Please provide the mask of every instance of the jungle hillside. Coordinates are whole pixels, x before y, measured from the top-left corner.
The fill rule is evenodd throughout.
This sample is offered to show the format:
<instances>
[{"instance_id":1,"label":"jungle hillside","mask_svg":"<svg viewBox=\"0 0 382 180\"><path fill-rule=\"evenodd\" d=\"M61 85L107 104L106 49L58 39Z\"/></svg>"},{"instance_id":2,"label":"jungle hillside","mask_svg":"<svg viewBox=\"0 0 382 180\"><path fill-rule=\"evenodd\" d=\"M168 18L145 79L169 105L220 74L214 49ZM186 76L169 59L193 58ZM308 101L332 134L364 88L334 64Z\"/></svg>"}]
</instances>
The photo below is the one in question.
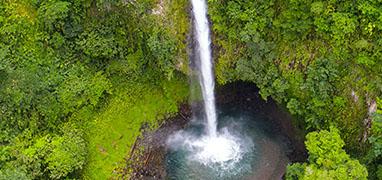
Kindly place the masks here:
<instances>
[{"instance_id":1,"label":"jungle hillside","mask_svg":"<svg viewBox=\"0 0 382 180\"><path fill-rule=\"evenodd\" d=\"M193 55L193 20L190 1L186 0L0 0L0 180L17 179L122 179L120 170L126 167L126 160L144 130L155 131L168 120L178 115L182 105L188 104L193 93L189 78L195 73L190 66ZM382 179L382 0L329 0L325 1L305 0L207 0L212 40L212 49L216 87L222 87L237 82L251 83L258 87L261 98L266 101L274 101L292 116L292 123L305 143L308 158L304 161L288 164L284 179ZM129 173L130 169L125 169L123 179Z\"/></svg>"}]
</instances>

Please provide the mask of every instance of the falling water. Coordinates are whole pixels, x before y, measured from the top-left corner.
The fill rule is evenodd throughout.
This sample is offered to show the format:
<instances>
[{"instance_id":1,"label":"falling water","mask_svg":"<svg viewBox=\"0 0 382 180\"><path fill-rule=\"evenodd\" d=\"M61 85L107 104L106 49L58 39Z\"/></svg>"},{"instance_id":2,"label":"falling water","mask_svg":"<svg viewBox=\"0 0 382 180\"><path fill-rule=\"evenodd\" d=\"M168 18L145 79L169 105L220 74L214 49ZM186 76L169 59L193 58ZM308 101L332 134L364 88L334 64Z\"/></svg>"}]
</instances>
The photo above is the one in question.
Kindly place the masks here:
<instances>
[{"instance_id":1,"label":"falling water","mask_svg":"<svg viewBox=\"0 0 382 180\"><path fill-rule=\"evenodd\" d=\"M191 147L198 149L198 150L193 159L199 160L201 162L206 164L211 163L222 163L236 159L233 161L240 159L241 155L241 150L236 138L232 136L227 132L218 133L217 128L217 118L215 105L214 88L214 82L211 47L210 33L209 24L207 16L207 5L205 0L192 0L193 12L195 25L194 26L196 34L197 45L197 49L199 60L199 69L200 73L199 77L204 103L205 115L207 122L207 135L196 140L190 142Z\"/></svg>"},{"instance_id":2,"label":"falling water","mask_svg":"<svg viewBox=\"0 0 382 180\"><path fill-rule=\"evenodd\" d=\"M200 61L199 65L199 69L201 73L200 78L200 84L202 89L204 104L208 128L207 126L208 133L210 136L215 137L217 133L217 126L216 119L217 121L216 113L214 91L214 79L212 69L212 63L210 43L210 34L209 25L207 17L207 6L205 0L192 0L193 12L195 20L195 25L196 37L198 44L198 50Z\"/></svg>"},{"instance_id":3,"label":"falling water","mask_svg":"<svg viewBox=\"0 0 382 180\"><path fill-rule=\"evenodd\" d=\"M191 153L188 157L191 162L196 162L211 167L218 166L224 169L230 169L234 168L236 163L240 161L245 153L249 152L252 147L251 141L245 143L241 143L246 138L241 139L236 136L232 136L227 128L217 130L217 119L214 92L214 81L211 47L209 23L207 17L207 5L205 0L191 0L193 8L195 34L197 43L197 49L199 59L198 68L200 72L199 78L204 102L205 117L207 122L207 134L203 134L202 136L195 136L192 131L180 131L169 138L168 143L173 149L181 148L186 150Z\"/></svg>"},{"instance_id":4,"label":"falling water","mask_svg":"<svg viewBox=\"0 0 382 180\"><path fill-rule=\"evenodd\" d=\"M262 138L260 142L264 142L265 136L261 137L260 132L253 129L257 127L250 124L243 124L245 119L234 118L240 122L231 121L227 124L221 123L226 121L220 117L219 122L219 129L218 127L214 93L214 81L212 55L210 45L211 45L209 23L207 17L207 7L206 0L191 0L193 9L195 34L197 43L196 49L199 60L198 66L199 72L199 79L203 97L207 133L200 133L200 126L193 126L177 132L170 136L167 143L170 148L170 154L167 162L169 163L171 179L229 179L245 176L253 170L256 150L253 139L257 136ZM247 134L253 134L258 132L260 136L256 135L251 137ZM276 154L269 151L270 156ZM267 163L264 167L269 168Z\"/></svg>"}]
</instances>

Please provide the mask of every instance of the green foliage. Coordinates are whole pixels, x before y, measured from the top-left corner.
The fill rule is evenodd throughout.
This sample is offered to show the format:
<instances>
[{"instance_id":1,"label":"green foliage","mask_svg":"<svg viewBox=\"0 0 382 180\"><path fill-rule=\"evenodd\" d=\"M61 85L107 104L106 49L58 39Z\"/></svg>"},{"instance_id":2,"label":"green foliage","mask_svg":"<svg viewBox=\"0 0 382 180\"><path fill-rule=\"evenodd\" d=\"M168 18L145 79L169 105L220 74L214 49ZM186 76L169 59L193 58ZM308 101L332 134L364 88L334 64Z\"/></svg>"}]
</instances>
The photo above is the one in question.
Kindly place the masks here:
<instances>
[{"instance_id":1,"label":"green foliage","mask_svg":"<svg viewBox=\"0 0 382 180\"><path fill-rule=\"evenodd\" d=\"M25 171L18 169L9 168L5 168L1 170L0 171L0 179L3 180L27 180L31 179L26 173Z\"/></svg>"},{"instance_id":2,"label":"green foliage","mask_svg":"<svg viewBox=\"0 0 382 180\"><path fill-rule=\"evenodd\" d=\"M65 177L70 173L74 172L74 171L82 169L85 163L86 150L85 141L83 138L83 132L70 126L63 127L63 136L57 137L52 138L50 143L53 149L50 154L46 157L45 162L47 164L47 168L50 172L49 177L53 179L59 179Z\"/></svg>"},{"instance_id":3,"label":"green foliage","mask_svg":"<svg viewBox=\"0 0 382 180\"><path fill-rule=\"evenodd\" d=\"M382 159L382 115L381 106L382 104L381 99L377 98L377 111L374 115L372 120L371 129L371 135L368 139L369 142L371 146L367 156L364 159L368 166L368 169L372 170L370 174L372 180L373 179L381 179L382 177L382 167L381 163Z\"/></svg>"},{"instance_id":4,"label":"green foliage","mask_svg":"<svg viewBox=\"0 0 382 180\"><path fill-rule=\"evenodd\" d=\"M0 179L52 179L79 178L88 156L85 138L81 135L86 131L93 132L88 126L101 109L107 109L108 102L123 96L119 103L129 104L128 108L135 109L132 101L143 97L136 93L126 94L120 93L136 91L146 95L153 89L160 88L155 95L156 101L146 108L147 114L151 114L150 118L142 117L141 111L130 110L137 116L127 121L116 112L112 114L121 127L133 129L132 137L124 139L125 147L112 152L112 159L101 173L110 174L113 169L111 164L122 160L128 150L130 141L139 133L139 126L148 121L154 125L167 114L177 112L177 103L185 99L187 92L182 88L175 90L173 88L185 87L179 81L173 82L178 70L187 71L180 65L187 58L185 36L188 30L188 16L184 13L173 8L187 8L187 1L167 2L166 16L151 13L159 1L153 0L134 1L86 0L8 0L0 2L0 161ZM154 87L144 88L140 79L151 82ZM145 109L143 101L138 107ZM108 128L101 133L110 133ZM177 17L172 17L168 15L176 13ZM158 108L164 104L167 108ZM131 84L125 87L120 84ZM114 117L107 117L105 121ZM106 144L107 139L101 142ZM116 103L113 107L120 105ZM92 127L103 129L97 126Z\"/></svg>"},{"instance_id":5,"label":"green foliage","mask_svg":"<svg viewBox=\"0 0 382 180\"><path fill-rule=\"evenodd\" d=\"M96 106L103 94L110 90L111 85L108 79L100 72L93 73L83 67L75 67L68 72L63 83L59 86L57 93L59 97L61 105L65 108L63 109L64 113L68 113L73 112L77 109L79 109L86 105Z\"/></svg>"},{"instance_id":6,"label":"green foliage","mask_svg":"<svg viewBox=\"0 0 382 180\"><path fill-rule=\"evenodd\" d=\"M170 80L173 75L173 73L175 64L174 59L175 61L176 49L176 45L175 41L168 37L167 38L165 34L162 34L156 30L154 30L154 32L152 36L148 39L148 45L153 55L153 58L156 59L156 63L162 71L164 71Z\"/></svg>"},{"instance_id":7,"label":"green foliage","mask_svg":"<svg viewBox=\"0 0 382 180\"><path fill-rule=\"evenodd\" d=\"M335 128L331 127L330 131L323 130L319 132L312 132L307 135L307 139L305 143L307 148L309 152L309 156L308 163L300 164L298 163L288 166L287 179L357 179L367 179L368 174L366 168L364 167L356 160L351 159L349 155L343 150L344 142L339 135L339 131Z\"/></svg>"},{"instance_id":8,"label":"green foliage","mask_svg":"<svg viewBox=\"0 0 382 180\"><path fill-rule=\"evenodd\" d=\"M138 135L140 136L142 124L151 128L159 127L161 121L159 120L170 116L178 111L178 103L187 97L189 89L185 79L178 79L174 78L170 81L163 80L160 82L155 83L150 80L146 81L142 78L140 82L133 83L119 80L114 87L114 92L107 104L88 125L87 134L89 157L83 175L85 179L107 179L117 175L112 172L119 167L124 167L125 159L129 150L133 145Z\"/></svg>"},{"instance_id":9,"label":"green foliage","mask_svg":"<svg viewBox=\"0 0 382 180\"><path fill-rule=\"evenodd\" d=\"M260 88L260 93L263 98L271 97L279 103L284 105L299 119L298 124L305 127L306 131L326 129L333 125L338 127L346 143L345 148L352 154L365 157L368 150L368 144L359 142L361 134L368 129L363 122L368 115L367 110L367 99L382 95L382 66L380 62L382 45L380 38L382 34L380 23L382 15L382 7L380 2L376 0L358 1L317 1L305 0L269 1L230 0L226 1L209 0L209 14L212 20L213 38L215 49L217 81L222 84L238 80L252 81Z\"/></svg>"},{"instance_id":10,"label":"green foliage","mask_svg":"<svg viewBox=\"0 0 382 180\"><path fill-rule=\"evenodd\" d=\"M381 99L377 99L377 105L378 109L373 118L373 120L371 128L371 132L372 134L370 138L369 136L369 141L372 145L372 153L374 158L377 158L382 156L382 109L380 109L382 105L382 101Z\"/></svg>"},{"instance_id":11,"label":"green foliage","mask_svg":"<svg viewBox=\"0 0 382 180\"><path fill-rule=\"evenodd\" d=\"M382 165L378 165L378 169L376 175L377 173L377 178L380 179L382 179Z\"/></svg>"},{"instance_id":12,"label":"green foliage","mask_svg":"<svg viewBox=\"0 0 382 180\"><path fill-rule=\"evenodd\" d=\"M28 178L37 179L47 177L54 179L59 179L67 176L71 173L81 170L85 162L86 150L86 144L84 139L82 130L72 124L64 124L59 133L57 134L47 134L41 137L34 137L28 132L24 132L23 136L19 136L14 140L12 145L2 148L2 160L1 158L2 168L6 177L11 178L16 176L23 179Z\"/></svg>"},{"instance_id":13,"label":"green foliage","mask_svg":"<svg viewBox=\"0 0 382 180\"><path fill-rule=\"evenodd\" d=\"M160 26L166 27L167 35L173 42L175 40L176 45L172 48L176 48L176 55L172 62L175 63L176 69L184 73L189 74L189 57L187 52L187 48L189 44L187 39L190 34L190 14L184 12L189 12L189 8L190 4L188 0L162 0L162 7L165 9L162 16L163 20L163 25Z\"/></svg>"},{"instance_id":14,"label":"green foliage","mask_svg":"<svg viewBox=\"0 0 382 180\"><path fill-rule=\"evenodd\" d=\"M43 1L40 5L39 10L38 8L38 13L40 21L41 22L43 23L43 27L49 31L53 31L54 29L61 30L62 30L65 23L63 20L68 17L69 8L70 6L70 2L61 1L57 0L58 1Z\"/></svg>"},{"instance_id":15,"label":"green foliage","mask_svg":"<svg viewBox=\"0 0 382 180\"><path fill-rule=\"evenodd\" d=\"M78 46L84 53L92 58L112 58L116 56L118 52L117 46L119 45L115 43L115 37L102 34L105 32L100 31L102 32L86 32L81 39L77 44Z\"/></svg>"}]
</instances>

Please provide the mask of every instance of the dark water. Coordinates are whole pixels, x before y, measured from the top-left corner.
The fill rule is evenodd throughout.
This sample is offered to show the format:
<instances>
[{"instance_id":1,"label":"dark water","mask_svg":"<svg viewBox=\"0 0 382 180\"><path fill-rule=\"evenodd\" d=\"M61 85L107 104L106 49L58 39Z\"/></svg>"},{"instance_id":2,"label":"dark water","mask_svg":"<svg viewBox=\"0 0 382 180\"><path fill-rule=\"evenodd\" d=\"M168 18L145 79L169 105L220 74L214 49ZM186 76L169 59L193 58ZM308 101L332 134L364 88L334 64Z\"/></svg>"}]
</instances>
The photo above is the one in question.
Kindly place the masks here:
<instances>
[{"instance_id":1,"label":"dark water","mask_svg":"<svg viewBox=\"0 0 382 180\"><path fill-rule=\"evenodd\" d=\"M276 126L264 116L254 112L233 107L223 107L219 113L218 126L218 131L227 131L232 135L238 138L239 143L245 150L242 155L242 158L235 163L228 164L213 164L205 165L197 161L190 160L191 152L185 148L170 149L167 153L166 158L166 163L167 179L181 180L185 179L190 180L209 179L207 180L222 179L280 179L284 173L288 162L287 153L289 151L286 138L276 130ZM199 121L194 121L185 131L196 136L201 136L203 127Z\"/></svg>"}]
</instances>

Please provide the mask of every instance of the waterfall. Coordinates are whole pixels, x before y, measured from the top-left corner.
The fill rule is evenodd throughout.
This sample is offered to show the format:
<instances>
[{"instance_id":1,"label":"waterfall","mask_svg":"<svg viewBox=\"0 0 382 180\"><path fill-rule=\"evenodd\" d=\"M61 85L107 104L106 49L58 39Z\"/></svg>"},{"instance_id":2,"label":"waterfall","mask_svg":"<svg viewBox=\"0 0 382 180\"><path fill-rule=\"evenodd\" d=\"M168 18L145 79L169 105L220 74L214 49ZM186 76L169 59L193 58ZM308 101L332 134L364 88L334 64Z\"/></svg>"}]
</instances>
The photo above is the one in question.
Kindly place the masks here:
<instances>
[{"instance_id":1,"label":"waterfall","mask_svg":"<svg viewBox=\"0 0 382 180\"><path fill-rule=\"evenodd\" d=\"M199 61L198 65L199 75L199 79L203 97L205 114L207 134L203 134L202 136L196 136L190 131L180 131L176 133L169 138L167 143L173 148L175 149L180 146L190 152L189 159L203 164L207 166L212 166L218 164L225 169L233 168L236 163L241 160L242 156L246 151L242 144L240 144L241 140L236 137L231 135L227 128L217 130L217 119L214 92L214 81L212 56L210 44L211 44L209 24L207 16L207 5L205 0L191 0L193 9L195 34L197 43L196 50Z\"/></svg>"},{"instance_id":2,"label":"waterfall","mask_svg":"<svg viewBox=\"0 0 382 180\"><path fill-rule=\"evenodd\" d=\"M211 45L209 24L207 16L207 6L205 0L192 0L192 2L195 26L194 26L196 34L197 46L197 51L199 55L200 61L199 65L200 75L199 79L202 91L203 98L204 102L205 115L207 120L207 127L208 135L215 137L217 133L217 121L215 104L214 89L214 81L210 43Z\"/></svg>"}]
</instances>

